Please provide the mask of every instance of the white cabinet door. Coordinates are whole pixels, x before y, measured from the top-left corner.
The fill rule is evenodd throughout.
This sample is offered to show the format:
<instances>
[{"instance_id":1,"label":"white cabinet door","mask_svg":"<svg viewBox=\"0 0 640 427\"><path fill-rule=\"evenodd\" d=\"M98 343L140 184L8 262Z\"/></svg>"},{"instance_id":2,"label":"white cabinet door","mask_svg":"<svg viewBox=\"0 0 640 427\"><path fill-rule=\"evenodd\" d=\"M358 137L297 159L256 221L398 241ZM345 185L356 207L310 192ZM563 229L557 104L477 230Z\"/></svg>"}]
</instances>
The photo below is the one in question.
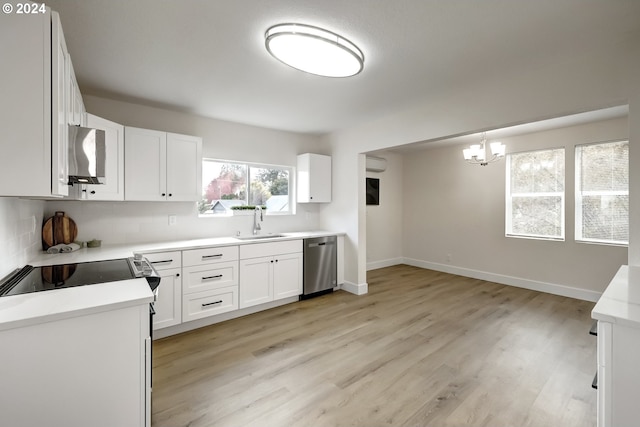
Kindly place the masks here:
<instances>
[{"instance_id":1,"label":"white cabinet door","mask_svg":"<svg viewBox=\"0 0 640 427\"><path fill-rule=\"evenodd\" d=\"M72 125L81 126L85 126L85 109L81 93L76 79L72 61L69 58L68 62L69 68L69 103L68 112L69 114L68 123Z\"/></svg>"},{"instance_id":2,"label":"white cabinet door","mask_svg":"<svg viewBox=\"0 0 640 427\"><path fill-rule=\"evenodd\" d=\"M275 261L273 265L273 274L274 300L300 295L303 293L302 281L303 279L303 262L302 253L293 253L291 254L279 255L275 257Z\"/></svg>"},{"instance_id":3,"label":"white cabinet door","mask_svg":"<svg viewBox=\"0 0 640 427\"><path fill-rule=\"evenodd\" d=\"M98 185L84 185L81 198L89 200L101 200L120 201L124 200L124 126L114 122L89 114L87 114L87 127L101 129L105 131L106 160L106 183Z\"/></svg>"},{"instance_id":4,"label":"white cabinet door","mask_svg":"<svg viewBox=\"0 0 640 427\"><path fill-rule=\"evenodd\" d=\"M159 201L166 200L166 133L158 131L129 127L125 127L125 200L152 201Z\"/></svg>"},{"instance_id":5,"label":"white cabinet door","mask_svg":"<svg viewBox=\"0 0 640 427\"><path fill-rule=\"evenodd\" d=\"M200 199L201 188L202 138L176 134L153 130L125 127L125 200L152 201L196 201Z\"/></svg>"},{"instance_id":6,"label":"white cabinet door","mask_svg":"<svg viewBox=\"0 0 640 427\"><path fill-rule=\"evenodd\" d=\"M264 257L240 260L240 308L244 308L272 301L273 299L272 272L272 265L274 261L273 257Z\"/></svg>"},{"instance_id":7,"label":"white cabinet door","mask_svg":"<svg viewBox=\"0 0 640 427\"><path fill-rule=\"evenodd\" d=\"M158 271L161 277L160 285L158 289L158 296L154 305L156 313L153 318L154 330L180 324L182 320L182 280L180 267L175 269L161 270Z\"/></svg>"},{"instance_id":8,"label":"white cabinet door","mask_svg":"<svg viewBox=\"0 0 640 427\"><path fill-rule=\"evenodd\" d=\"M168 132L166 141L167 145L166 151L167 155L166 176L167 182L166 186L167 192L167 200L174 201L196 201L201 198L202 164L202 139L198 137L169 133Z\"/></svg>"},{"instance_id":9,"label":"white cabinet door","mask_svg":"<svg viewBox=\"0 0 640 427\"><path fill-rule=\"evenodd\" d=\"M306 153L298 156L297 161L297 174L298 178L297 187L297 201L300 203L326 203L331 201L331 157L329 156L310 153Z\"/></svg>"},{"instance_id":10,"label":"white cabinet door","mask_svg":"<svg viewBox=\"0 0 640 427\"><path fill-rule=\"evenodd\" d=\"M51 68L52 102L52 136L51 151L52 155L51 170L52 195L65 196L69 194L68 177L68 129L70 106L70 68L69 57L59 17L56 13L52 13L51 33L52 40L51 55L52 64Z\"/></svg>"}]
</instances>

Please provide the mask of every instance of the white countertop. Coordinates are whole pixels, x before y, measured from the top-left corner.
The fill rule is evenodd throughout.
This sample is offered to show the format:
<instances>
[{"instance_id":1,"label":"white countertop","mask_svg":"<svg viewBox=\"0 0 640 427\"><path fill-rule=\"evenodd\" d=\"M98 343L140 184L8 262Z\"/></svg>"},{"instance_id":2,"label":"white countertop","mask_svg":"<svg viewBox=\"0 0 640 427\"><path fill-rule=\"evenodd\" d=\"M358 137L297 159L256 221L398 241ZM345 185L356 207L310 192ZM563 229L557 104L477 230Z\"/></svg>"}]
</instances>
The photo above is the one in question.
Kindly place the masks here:
<instances>
[{"instance_id":1,"label":"white countertop","mask_svg":"<svg viewBox=\"0 0 640 427\"><path fill-rule=\"evenodd\" d=\"M162 242L118 245L104 245L98 248L84 248L74 252L55 254L48 254L43 252L28 264L35 266L78 263L130 257L135 253L152 253L170 251L196 249L220 246L226 246L261 243L338 235L345 235L341 232L321 231L303 231L305 232L276 233L283 237L264 239L257 239L243 240L233 237L221 237Z\"/></svg>"},{"instance_id":2,"label":"white countertop","mask_svg":"<svg viewBox=\"0 0 640 427\"><path fill-rule=\"evenodd\" d=\"M128 280L53 290L10 296L0 298L0 330L4 330L110 310L153 302L153 295L145 278ZM35 266L39 266L98 261L131 257L135 253L149 253L204 248L208 247L238 245L300 239L345 234L340 232L318 231L307 231L305 232L281 233L282 237L266 239L242 240L232 237L209 238L151 243L118 245L104 245L98 248L84 248L71 253L49 254L43 252L28 264Z\"/></svg>"},{"instance_id":3,"label":"white countertop","mask_svg":"<svg viewBox=\"0 0 640 427\"><path fill-rule=\"evenodd\" d=\"M640 328L640 267L623 265L618 271L600 298L592 311L592 318L612 323L624 324L631 327Z\"/></svg>"},{"instance_id":4,"label":"white countertop","mask_svg":"<svg viewBox=\"0 0 640 427\"><path fill-rule=\"evenodd\" d=\"M5 330L74 317L132 306L152 303L154 296L145 278L113 282L45 291L4 297L0 298L0 330Z\"/></svg>"}]
</instances>

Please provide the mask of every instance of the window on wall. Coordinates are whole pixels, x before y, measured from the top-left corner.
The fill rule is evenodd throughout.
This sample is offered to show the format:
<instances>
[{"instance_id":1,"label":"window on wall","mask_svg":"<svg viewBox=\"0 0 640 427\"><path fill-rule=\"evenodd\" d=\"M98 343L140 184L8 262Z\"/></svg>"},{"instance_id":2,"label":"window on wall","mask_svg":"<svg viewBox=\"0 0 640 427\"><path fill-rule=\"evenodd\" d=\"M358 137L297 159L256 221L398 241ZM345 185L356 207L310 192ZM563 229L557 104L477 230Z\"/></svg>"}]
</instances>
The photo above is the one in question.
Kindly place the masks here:
<instances>
[{"instance_id":1,"label":"window on wall","mask_svg":"<svg viewBox=\"0 0 640 427\"><path fill-rule=\"evenodd\" d=\"M613 244L628 244L629 228L629 148L628 141L619 141L576 146L576 186L575 209L576 215L575 230L576 240L591 242Z\"/></svg>"},{"instance_id":2,"label":"window on wall","mask_svg":"<svg viewBox=\"0 0 640 427\"><path fill-rule=\"evenodd\" d=\"M564 230L565 202L564 180L565 168L565 152L562 148L508 154L506 160L506 236L563 240L565 235Z\"/></svg>"},{"instance_id":3,"label":"window on wall","mask_svg":"<svg viewBox=\"0 0 640 427\"><path fill-rule=\"evenodd\" d=\"M203 160L202 198L198 205L200 215L231 215L234 206L245 206L249 205L266 207L266 214L293 214L291 188L291 178L293 174L293 168L285 166L280 166L245 163L208 159Z\"/></svg>"}]
</instances>

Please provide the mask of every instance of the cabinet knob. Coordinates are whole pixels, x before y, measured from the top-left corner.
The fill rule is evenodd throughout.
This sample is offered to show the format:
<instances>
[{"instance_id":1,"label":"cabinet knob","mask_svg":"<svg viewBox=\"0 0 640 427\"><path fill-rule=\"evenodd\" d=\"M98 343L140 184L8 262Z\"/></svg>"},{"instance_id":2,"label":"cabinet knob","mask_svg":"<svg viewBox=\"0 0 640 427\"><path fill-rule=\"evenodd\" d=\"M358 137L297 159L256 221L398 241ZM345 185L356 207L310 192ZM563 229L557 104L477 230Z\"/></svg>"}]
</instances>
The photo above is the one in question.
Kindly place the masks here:
<instances>
[{"instance_id":1,"label":"cabinet knob","mask_svg":"<svg viewBox=\"0 0 640 427\"><path fill-rule=\"evenodd\" d=\"M96 194L96 192L97 191L93 190L89 193L94 194Z\"/></svg>"},{"instance_id":2,"label":"cabinet knob","mask_svg":"<svg viewBox=\"0 0 640 427\"><path fill-rule=\"evenodd\" d=\"M273 263L275 261L272 260L269 262Z\"/></svg>"},{"instance_id":3,"label":"cabinet knob","mask_svg":"<svg viewBox=\"0 0 640 427\"><path fill-rule=\"evenodd\" d=\"M162 193L161 196L164 196L162 197L166 196L166 193Z\"/></svg>"},{"instance_id":4,"label":"cabinet knob","mask_svg":"<svg viewBox=\"0 0 640 427\"><path fill-rule=\"evenodd\" d=\"M169 193L168 196L171 197L172 197L172 193Z\"/></svg>"},{"instance_id":5,"label":"cabinet knob","mask_svg":"<svg viewBox=\"0 0 640 427\"><path fill-rule=\"evenodd\" d=\"M180 277L180 273L176 273L176 277Z\"/></svg>"}]
</instances>

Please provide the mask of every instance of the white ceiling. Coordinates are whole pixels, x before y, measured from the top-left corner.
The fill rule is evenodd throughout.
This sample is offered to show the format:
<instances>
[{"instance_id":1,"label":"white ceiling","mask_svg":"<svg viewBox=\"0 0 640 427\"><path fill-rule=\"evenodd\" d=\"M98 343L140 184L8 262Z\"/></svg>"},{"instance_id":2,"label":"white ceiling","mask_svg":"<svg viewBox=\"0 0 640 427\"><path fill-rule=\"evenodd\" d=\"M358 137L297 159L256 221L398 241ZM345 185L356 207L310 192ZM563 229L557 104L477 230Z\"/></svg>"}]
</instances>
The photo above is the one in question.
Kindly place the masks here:
<instances>
[{"instance_id":1,"label":"white ceiling","mask_svg":"<svg viewBox=\"0 0 640 427\"><path fill-rule=\"evenodd\" d=\"M517 73L545 62L630 40L640 35L640 0L226 0L44 0L47 4L60 13L67 43L82 93L152 105L209 117L277 129L309 133L326 133L407 108L461 83L480 83L490 77ZM324 78L303 73L286 66L271 57L264 48L264 32L269 26L284 22L297 22L320 26L340 34L357 44L365 54L364 72L356 76L342 79Z\"/></svg>"}]
</instances>

